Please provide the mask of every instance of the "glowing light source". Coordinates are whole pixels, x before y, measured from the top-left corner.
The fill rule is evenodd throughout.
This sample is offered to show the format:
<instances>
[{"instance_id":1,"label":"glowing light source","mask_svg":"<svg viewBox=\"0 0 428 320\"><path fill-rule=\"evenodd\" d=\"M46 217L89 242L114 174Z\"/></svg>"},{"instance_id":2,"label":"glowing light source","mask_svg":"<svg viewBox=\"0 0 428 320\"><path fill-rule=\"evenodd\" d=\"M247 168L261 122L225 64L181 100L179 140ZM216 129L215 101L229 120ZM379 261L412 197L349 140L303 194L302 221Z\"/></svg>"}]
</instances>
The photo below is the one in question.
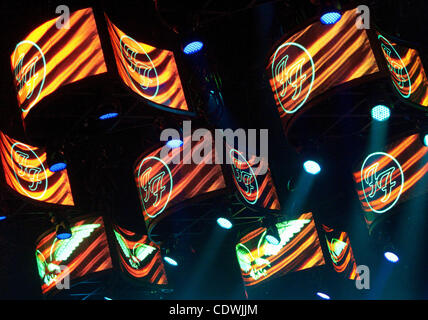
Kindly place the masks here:
<instances>
[{"instance_id":1,"label":"glowing light source","mask_svg":"<svg viewBox=\"0 0 428 320\"><path fill-rule=\"evenodd\" d=\"M67 166L66 163L62 162L57 162L59 163L56 163L51 166L50 166L49 170L52 172L58 172L63 170L66 169Z\"/></svg>"},{"instance_id":2,"label":"glowing light source","mask_svg":"<svg viewBox=\"0 0 428 320\"><path fill-rule=\"evenodd\" d=\"M69 232L61 232L63 233L58 233L57 235L57 239L59 240L63 240L71 238L72 234Z\"/></svg>"},{"instance_id":3,"label":"glowing light source","mask_svg":"<svg viewBox=\"0 0 428 320\"><path fill-rule=\"evenodd\" d=\"M321 298L326 300L330 300L330 298L327 294L320 292L315 293Z\"/></svg>"},{"instance_id":4,"label":"glowing light source","mask_svg":"<svg viewBox=\"0 0 428 320\"><path fill-rule=\"evenodd\" d=\"M423 142L426 147L428 147L428 134L425 134L424 139L423 137Z\"/></svg>"},{"instance_id":5,"label":"glowing light source","mask_svg":"<svg viewBox=\"0 0 428 320\"><path fill-rule=\"evenodd\" d=\"M315 175L319 173L321 171L321 167L320 166L317 162L310 160L306 161L305 161L303 165L304 169L307 173Z\"/></svg>"},{"instance_id":6,"label":"glowing light source","mask_svg":"<svg viewBox=\"0 0 428 320\"><path fill-rule=\"evenodd\" d=\"M178 262L174 259L168 256L165 256L164 259L167 263L173 266L178 266Z\"/></svg>"},{"instance_id":7,"label":"glowing light source","mask_svg":"<svg viewBox=\"0 0 428 320\"><path fill-rule=\"evenodd\" d=\"M100 116L99 115L99 120L105 120L115 118L119 115L117 112L111 112L109 113L104 114Z\"/></svg>"},{"instance_id":8,"label":"glowing light source","mask_svg":"<svg viewBox=\"0 0 428 320\"><path fill-rule=\"evenodd\" d=\"M168 147L172 149L180 147L183 145L183 141L179 139L171 139L173 140L169 140L166 144Z\"/></svg>"},{"instance_id":9,"label":"glowing light source","mask_svg":"<svg viewBox=\"0 0 428 320\"><path fill-rule=\"evenodd\" d=\"M385 258L390 262L395 263L399 261L399 258L395 253L388 251L384 253Z\"/></svg>"},{"instance_id":10,"label":"glowing light source","mask_svg":"<svg viewBox=\"0 0 428 320\"><path fill-rule=\"evenodd\" d=\"M231 221L225 218L221 217L217 219L217 224L221 227L225 229L231 229L233 225Z\"/></svg>"},{"instance_id":11,"label":"glowing light source","mask_svg":"<svg viewBox=\"0 0 428 320\"><path fill-rule=\"evenodd\" d=\"M320 18L321 23L328 25L334 24L340 20L342 16L339 12L335 11L331 11L323 14Z\"/></svg>"},{"instance_id":12,"label":"glowing light source","mask_svg":"<svg viewBox=\"0 0 428 320\"><path fill-rule=\"evenodd\" d=\"M386 106L382 105L378 105L374 107L373 107L371 111L371 115L373 119L381 122L386 120L389 119L391 113L389 108Z\"/></svg>"},{"instance_id":13,"label":"glowing light source","mask_svg":"<svg viewBox=\"0 0 428 320\"><path fill-rule=\"evenodd\" d=\"M8 217L2 215L0 215L0 221L4 220Z\"/></svg>"},{"instance_id":14,"label":"glowing light source","mask_svg":"<svg viewBox=\"0 0 428 320\"><path fill-rule=\"evenodd\" d=\"M202 49L203 45L204 44L200 41L193 41L184 46L183 51L186 55L194 54L194 53L198 52Z\"/></svg>"},{"instance_id":15,"label":"glowing light source","mask_svg":"<svg viewBox=\"0 0 428 320\"><path fill-rule=\"evenodd\" d=\"M104 297L104 300L112 300L112 299L108 297Z\"/></svg>"},{"instance_id":16,"label":"glowing light source","mask_svg":"<svg viewBox=\"0 0 428 320\"><path fill-rule=\"evenodd\" d=\"M56 225L56 238L59 240L63 240L68 239L72 237L72 232L68 224L64 221L63 221Z\"/></svg>"}]
</instances>

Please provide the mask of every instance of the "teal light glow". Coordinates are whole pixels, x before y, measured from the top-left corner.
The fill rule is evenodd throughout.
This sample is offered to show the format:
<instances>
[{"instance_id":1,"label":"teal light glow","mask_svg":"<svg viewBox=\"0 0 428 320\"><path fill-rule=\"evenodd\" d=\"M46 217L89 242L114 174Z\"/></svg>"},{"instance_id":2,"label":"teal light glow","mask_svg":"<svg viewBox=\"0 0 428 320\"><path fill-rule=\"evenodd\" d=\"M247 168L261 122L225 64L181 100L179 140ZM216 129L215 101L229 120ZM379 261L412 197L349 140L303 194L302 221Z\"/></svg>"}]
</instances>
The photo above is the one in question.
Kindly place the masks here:
<instances>
[{"instance_id":1,"label":"teal light glow","mask_svg":"<svg viewBox=\"0 0 428 320\"><path fill-rule=\"evenodd\" d=\"M233 225L231 221L225 218L221 217L217 219L217 224L221 227L225 229L231 229Z\"/></svg>"},{"instance_id":2,"label":"teal light glow","mask_svg":"<svg viewBox=\"0 0 428 320\"><path fill-rule=\"evenodd\" d=\"M308 160L304 162L303 166L305 171L310 174L314 175L318 174L321 170L321 169L320 165L316 162L311 160Z\"/></svg>"},{"instance_id":3,"label":"teal light glow","mask_svg":"<svg viewBox=\"0 0 428 320\"><path fill-rule=\"evenodd\" d=\"M390 262L395 263L399 261L399 258L395 253L387 251L387 252L384 253L384 257Z\"/></svg>"},{"instance_id":4,"label":"teal light glow","mask_svg":"<svg viewBox=\"0 0 428 320\"><path fill-rule=\"evenodd\" d=\"M425 134L423 141L424 144L427 148L428 146L428 134Z\"/></svg>"},{"instance_id":5,"label":"teal light glow","mask_svg":"<svg viewBox=\"0 0 428 320\"><path fill-rule=\"evenodd\" d=\"M330 300L330 298L327 294L320 292L315 293L321 298L326 300Z\"/></svg>"},{"instance_id":6,"label":"teal light glow","mask_svg":"<svg viewBox=\"0 0 428 320\"><path fill-rule=\"evenodd\" d=\"M268 243L274 245L278 245L280 242L280 240L274 236L272 235L266 235L266 237L265 238Z\"/></svg>"},{"instance_id":7,"label":"teal light glow","mask_svg":"<svg viewBox=\"0 0 428 320\"><path fill-rule=\"evenodd\" d=\"M174 259L168 256L165 256L164 258L164 262L165 261L169 264L173 266L178 266L178 262Z\"/></svg>"},{"instance_id":8,"label":"teal light glow","mask_svg":"<svg viewBox=\"0 0 428 320\"><path fill-rule=\"evenodd\" d=\"M391 114L390 109L386 106L382 105L378 105L374 107L373 107L371 111L371 115L373 119L380 122L388 120Z\"/></svg>"}]
</instances>

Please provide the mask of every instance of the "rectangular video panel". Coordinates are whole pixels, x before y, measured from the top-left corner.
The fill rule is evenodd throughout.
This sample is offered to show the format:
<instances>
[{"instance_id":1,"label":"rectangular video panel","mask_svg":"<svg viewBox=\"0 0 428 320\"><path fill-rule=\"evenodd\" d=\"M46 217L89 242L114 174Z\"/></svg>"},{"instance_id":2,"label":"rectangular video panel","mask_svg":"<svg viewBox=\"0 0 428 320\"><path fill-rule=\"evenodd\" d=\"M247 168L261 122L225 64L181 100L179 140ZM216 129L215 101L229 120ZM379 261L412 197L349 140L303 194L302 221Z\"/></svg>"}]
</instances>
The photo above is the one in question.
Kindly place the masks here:
<instances>
[{"instance_id":1,"label":"rectangular video panel","mask_svg":"<svg viewBox=\"0 0 428 320\"><path fill-rule=\"evenodd\" d=\"M378 32L377 34L380 44L381 50L385 58L391 78L393 84L398 93L404 98L414 103L428 108L428 80L421 59L417 50L400 45L389 40Z\"/></svg>"},{"instance_id":2,"label":"rectangular video panel","mask_svg":"<svg viewBox=\"0 0 428 320\"><path fill-rule=\"evenodd\" d=\"M39 201L62 205L74 205L74 203L68 176L67 170L55 172L51 172L48 168L46 160L47 156L44 148L40 148L27 145L7 136L6 134L0 132L0 155L6 182L13 190L26 197Z\"/></svg>"},{"instance_id":3,"label":"rectangular video panel","mask_svg":"<svg viewBox=\"0 0 428 320\"><path fill-rule=\"evenodd\" d=\"M384 214L399 204L411 198L419 196L428 193L428 187L427 183L428 175L428 147L424 146L418 134L413 134L385 147L383 150L367 155L354 171L353 176L356 186L358 196L365 214L366 221L369 227L378 216Z\"/></svg>"},{"instance_id":4,"label":"rectangular video panel","mask_svg":"<svg viewBox=\"0 0 428 320\"><path fill-rule=\"evenodd\" d=\"M12 71L17 92L18 103L22 113L22 119L25 119L29 112L37 103L60 87L77 81L87 77L107 72L103 54L94 16L91 7L71 13L68 28L64 27L57 28L58 17L46 22L32 31L26 38L17 44L10 58Z\"/></svg>"},{"instance_id":5,"label":"rectangular video panel","mask_svg":"<svg viewBox=\"0 0 428 320\"><path fill-rule=\"evenodd\" d=\"M325 25L318 21L311 24L282 42L271 55L266 69L271 87L278 110L283 123L307 103L331 88L374 73L378 72L379 68L372 50L366 30L356 29L355 22L357 17L356 10L352 9L344 12L340 20L332 25Z\"/></svg>"},{"instance_id":6,"label":"rectangular video panel","mask_svg":"<svg viewBox=\"0 0 428 320\"><path fill-rule=\"evenodd\" d=\"M140 235L115 225L113 232L114 231L116 242L116 247L119 254L121 270L133 278L141 280L152 284L161 285L165 285L168 283L160 251L160 247L148 239L148 235Z\"/></svg>"},{"instance_id":7,"label":"rectangular video panel","mask_svg":"<svg viewBox=\"0 0 428 320\"><path fill-rule=\"evenodd\" d=\"M69 275L70 284L80 278L89 274L106 270L113 268L103 220L102 217L92 217L83 219L71 223L72 236L68 239L60 240L56 239L56 231L53 230L45 235L37 242L35 255L37 260L38 272L42 285L42 294L55 292L57 285L61 283L65 276Z\"/></svg>"},{"instance_id":8,"label":"rectangular video panel","mask_svg":"<svg viewBox=\"0 0 428 320\"><path fill-rule=\"evenodd\" d=\"M147 44L137 41L124 33L111 22L106 15L110 37L119 74L124 83L133 91L142 97L155 103L169 108L178 110L189 111L173 52L163 49L156 48Z\"/></svg>"},{"instance_id":9,"label":"rectangular video panel","mask_svg":"<svg viewBox=\"0 0 428 320\"><path fill-rule=\"evenodd\" d=\"M324 265L325 263L318 235L312 215L312 213L304 213L297 220L284 221L277 224L276 225L281 240L278 245L273 245L266 241L266 228L259 228L245 235L236 246L236 252L242 275L245 286L253 286L265 281L290 273L318 266Z\"/></svg>"}]
</instances>

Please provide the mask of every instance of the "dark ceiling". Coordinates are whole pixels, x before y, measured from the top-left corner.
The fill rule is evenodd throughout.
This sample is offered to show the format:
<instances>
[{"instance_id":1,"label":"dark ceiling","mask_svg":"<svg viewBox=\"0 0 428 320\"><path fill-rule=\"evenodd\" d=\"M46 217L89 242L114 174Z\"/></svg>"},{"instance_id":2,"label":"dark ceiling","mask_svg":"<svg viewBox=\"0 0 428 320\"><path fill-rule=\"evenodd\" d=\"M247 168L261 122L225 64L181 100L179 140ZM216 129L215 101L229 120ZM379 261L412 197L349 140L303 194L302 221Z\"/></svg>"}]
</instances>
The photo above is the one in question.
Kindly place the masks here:
<instances>
[{"instance_id":1,"label":"dark ceiling","mask_svg":"<svg viewBox=\"0 0 428 320\"><path fill-rule=\"evenodd\" d=\"M128 32L147 30L147 37L160 46L177 49L180 37L195 28L205 40L207 64L221 76L225 110L211 123L217 127L269 128L270 167L282 202L287 200L286 186L295 169L292 163L299 161L299 155L284 137L279 119L264 73L267 55L273 45L282 35L320 12L314 1L265 1L261 0L195 1L160 0L156 1L122 1L107 5L99 1L74 1L71 10L92 5L105 10L116 24ZM140 148L151 142L141 142L142 138L153 135L153 131L143 129L134 140L126 138L135 131L118 131L114 134L78 138L83 142L74 148L72 161L78 163L76 172L92 178L80 182L82 198L86 209L99 212L110 205L113 211L127 211L138 210L139 205L137 197L128 198L133 188L124 178L126 165L135 160L135 140ZM383 247L377 247L377 239L369 238L362 215L357 213L357 199L350 200L346 197L354 192L349 173L355 159L357 147L335 142L330 130L323 141L323 154L329 159L331 171L319 177L312 187L310 199L294 210L319 212L319 219L347 228L355 240L354 251L359 263L373 266L374 284L385 268L379 255ZM41 297L34 256L34 240L50 227L45 207L25 202L10 192L1 182L0 199L4 208L14 213L14 218L0 224L0 299L37 299ZM221 234L214 226L206 225L203 233L185 239L188 261L179 273L170 274L179 288L172 297L193 299L206 298L243 299L244 295L238 266L234 254L235 233ZM45 1L41 4L18 1L2 1L0 11L2 36L0 62L0 113L0 128L18 140L27 141L20 119L10 71L9 57L16 43L26 35L32 28L53 17L58 3L54 1ZM406 256L405 262L392 271L391 280L368 294L346 291L347 287L340 288L339 296L346 298L428 299L428 292L422 283L428 283L426 272L428 261L422 255L428 241L428 232L425 226L424 238L415 238L409 235L403 249L416 241L420 249ZM373 1L360 1L370 6L374 23L386 32L418 46L428 46L426 23L427 2L414 0L398 1ZM311 298L313 278L319 279L319 275L306 271L284 280L282 285L292 289L285 294L284 298ZM345 118L333 132L366 134L369 117L361 116L357 125L354 120ZM412 228L420 222L416 211L399 220L392 220L385 232L394 235L393 228ZM406 120L407 112L401 111L395 115L395 131L411 128L413 121ZM428 47L420 51L424 64L428 66ZM213 247L213 240L217 251L213 257L207 254ZM125 298L147 298L147 296L131 296ZM187 280L190 276L193 281L190 285ZM193 210L205 210L202 206ZM342 1L344 6L351 1ZM402 211L411 210L403 206ZM279 288L266 288L273 291Z\"/></svg>"}]
</instances>

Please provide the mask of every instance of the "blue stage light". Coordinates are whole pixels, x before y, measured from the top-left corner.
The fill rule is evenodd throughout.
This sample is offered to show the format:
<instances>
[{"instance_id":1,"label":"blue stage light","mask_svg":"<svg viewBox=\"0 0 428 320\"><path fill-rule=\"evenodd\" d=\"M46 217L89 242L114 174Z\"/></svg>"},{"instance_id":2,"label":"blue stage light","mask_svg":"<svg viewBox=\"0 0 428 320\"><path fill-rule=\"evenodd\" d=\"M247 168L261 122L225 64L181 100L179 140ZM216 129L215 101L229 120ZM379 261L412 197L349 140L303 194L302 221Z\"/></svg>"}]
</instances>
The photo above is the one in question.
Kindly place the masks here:
<instances>
[{"instance_id":1,"label":"blue stage light","mask_svg":"<svg viewBox=\"0 0 428 320\"><path fill-rule=\"evenodd\" d=\"M0 221L5 220L7 217L3 215L0 215Z\"/></svg>"},{"instance_id":2,"label":"blue stage light","mask_svg":"<svg viewBox=\"0 0 428 320\"><path fill-rule=\"evenodd\" d=\"M117 112L111 112L109 113L104 114L100 116L99 115L99 120L105 120L115 118L119 115Z\"/></svg>"},{"instance_id":3,"label":"blue stage light","mask_svg":"<svg viewBox=\"0 0 428 320\"><path fill-rule=\"evenodd\" d=\"M183 145L183 141L179 139L171 139L173 140L169 140L166 144L168 147L172 149L180 147Z\"/></svg>"},{"instance_id":4,"label":"blue stage light","mask_svg":"<svg viewBox=\"0 0 428 320\"><path fill-rule=\"evenodd\" d=\"M317 162L310 160L306 161L303 163L304 169L307 173L315 175L317 174L321 171L321 167L320 166Z\"/></svg>"},{"instance_id":5,"label":"blue stage light","mask_svg":"<svg viewBox=\"0 0 428 320\"><path fill-rule=\"evenodd\" d=\"M56 236L58 240L63 240L71 238L72 234L69 232L63 231L65 232L57 233L57 236Z\"/></svg>"},{"instance_id":6,"label":"blue stage light","mask_svg":"<svg viewBox=\"0 0 428 320\"><path fill-rule=\"evenodd\" d=\"M52 172L58 172L63 170L66 169L67 166L66 163L60 162L58 163L56 163L51 166L50 166L49 170Z\"/></svg>"},{"instance_id":7,"label":"blue stage light","mask_svg":"<svg viewBox=\"0 0 428 320\"><path fill-rule=\"evenodd\" d=\"M219 226L225 229L231 229L233 225L231 221L225 218L221 217L217 219L217 222Z\"/></svg>"},{"instance_id":8,"label":"blue stage light","mask_svg":"<svg viewBox=\"0 0 428 320\"><path fill-rule=\"evenodd\" d=\"M384 253L385 258L389 261L393 263L395 263L399 261L399 258L395 253L388 251Z\"/></svg>"},{"instance_id":9,"label":"blue stage light","mask_svg":"<svg viewBox=\"0 0 428 320\"><path fill-rule=\"evenodd\" d=\"M202 49L203 45L204 44L200 41L194 41L189 43L183 48L183 52L187 55L193 54L200 51Z\"/></svg>"},{"instance_id":10,"label":"blue stage light","mask_svg":"<svg viewBox=\"0 0 428 320\"><path fill-rule=\"evenodd\" d=\"M424 144L427 148L428 146L428 134L425 134L423 141Z\"/></svg>"},{"instance_id":11,"label":"blue stage light","mask_svg":"<svg viewBox=\"0 0 428 320\"><path fill-rule=\"evenodd\" d=\"M334 24L340 20L341 19L341 15L339 12L335 11L330 11L332 12L327 12L321 16L320 20L322 24L329 25Z\"/></svg>"},{"instance_id":12,"label":"blue stage light","mask_svg":"<svg viewBox=\"0 0 428 320\"><path fill-rule=\"evenodd\" d=\"M371 115L373 119L380 122L389 119L391 113L389 108L386 106L382 105L378 105L374 107L373 107L371 111Z\"/></svg>"},{"instance_id":13,"label":"blue stage light","mask_svg":"<svg viewBox=\"0 0 428 320\"><path fill-rule=\"evenodd\" d=\"M327 294L320 292L315 293L321 298L326 300L330 300L330 298Z\"/></svg>"}]
</instances>

